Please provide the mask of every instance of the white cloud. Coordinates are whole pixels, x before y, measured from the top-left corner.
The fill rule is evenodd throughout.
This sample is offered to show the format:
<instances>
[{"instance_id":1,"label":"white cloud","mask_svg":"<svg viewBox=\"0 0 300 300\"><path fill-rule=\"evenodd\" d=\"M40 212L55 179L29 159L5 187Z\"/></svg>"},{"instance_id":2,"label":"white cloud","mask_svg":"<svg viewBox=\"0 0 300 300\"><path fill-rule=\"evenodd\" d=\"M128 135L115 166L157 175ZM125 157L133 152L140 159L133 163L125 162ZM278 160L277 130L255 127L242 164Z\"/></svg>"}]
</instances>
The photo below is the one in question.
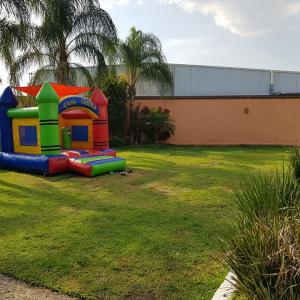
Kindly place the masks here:
<instances>
[{"instance_id":1,"label":"white cloud","mask_svg":"<svg viewBox=\"0 0 300 300\"><path fill-rule=\"evenodd\" d=\"M291 22L292 17L297 23L300 12L300 5L299 0L158 0L158 2L176 5L180 7L188 13L200 13L214 18L216 24L227 29L233 33L242 36L254 36L275 30Z\"/></svg>"},{"instance_id":2,"label":"white cloud","mask_svg":"<svg viewBox=\"0 0 300 300\"><path fill-rule=\"evenodd\" d=\"M143 4L143 1L141 0L99 0L101 8L105 9L106 10L111 10L115 8L116 6L120 6L127 5L130 3L135 3L133 4L139 5Z\"/></svg>"},{"instance_id":3,"label":"white cloud","mask_svg":"<svg viewBox=\"0 0 300 300\"><path fill-rule=\"evenodd\" d=\"M112 9L116 6L128 5L127 4L131 1L129 0L100 0L100 6L104 9Z\"/></svg>"},{"instance_id":4,"label":"white cloud","mask_svg":"<svg viewBox=\"0 0 300 300\"><path fill-rule=\"evenodd\" d=\"M216 56L222 49L214 47L209 39L201 38L187 38L183 39L167 39L162 41L163 49L164 52L168 58L168 61L171 63L198 64L206 64L207 59Z\"/></svg>"}]
</instances>

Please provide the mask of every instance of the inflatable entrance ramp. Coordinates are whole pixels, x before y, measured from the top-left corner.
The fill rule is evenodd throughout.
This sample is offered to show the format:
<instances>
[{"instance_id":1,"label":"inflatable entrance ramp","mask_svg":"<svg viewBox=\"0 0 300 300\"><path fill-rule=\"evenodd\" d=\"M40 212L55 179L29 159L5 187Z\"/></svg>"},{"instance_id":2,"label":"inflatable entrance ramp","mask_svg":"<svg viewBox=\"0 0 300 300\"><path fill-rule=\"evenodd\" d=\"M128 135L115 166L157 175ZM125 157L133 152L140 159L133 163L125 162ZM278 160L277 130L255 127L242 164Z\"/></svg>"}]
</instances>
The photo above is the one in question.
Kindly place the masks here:
<instances>
[{"instance_id":1,"label":"inflatable entrance ramp","mask_svg":"<svg viewBox=\"0 0 300 300\"><path fill-rule=\"evenodd\" d=\"M89 177L93 177L99 175L111 172L124 171L126 162L123 158L108 156L100 156L96 155L92 156L81 158L83 157L77 158L73 158L69 159L69 170Z\"/></svg>"}]
</instances>

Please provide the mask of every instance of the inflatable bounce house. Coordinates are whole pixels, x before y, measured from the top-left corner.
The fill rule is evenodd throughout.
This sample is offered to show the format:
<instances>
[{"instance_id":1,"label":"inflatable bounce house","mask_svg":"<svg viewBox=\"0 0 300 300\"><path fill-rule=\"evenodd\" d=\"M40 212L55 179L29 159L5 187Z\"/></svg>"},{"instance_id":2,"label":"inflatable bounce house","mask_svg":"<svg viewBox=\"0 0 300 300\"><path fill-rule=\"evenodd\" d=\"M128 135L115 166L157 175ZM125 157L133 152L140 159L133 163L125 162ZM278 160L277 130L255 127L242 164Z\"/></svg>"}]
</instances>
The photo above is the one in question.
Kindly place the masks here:
<instances>
[{"instance_id":1,"label":"inflatable bounce house","mask_svg":"<svg viewBox=\"0 0 300 300\"><path fill-rule=\"evenodd\" d=\"M17 108L18 102L10 87L6 88L0 99L0 131L1 137L0 168L17 170L51 175L71 171L79 173L90 177L114 171L123 171L125 167L125 159L117 158L114 150L109 149L108 115L107 110L108 102L101 90L97 88L93 88L91 99L79 95L91 90L90 88L66 86L47 82L41 86L17 87L16 89L36 98L38 106L31 108Z\"/></svg>"}]
</instances>

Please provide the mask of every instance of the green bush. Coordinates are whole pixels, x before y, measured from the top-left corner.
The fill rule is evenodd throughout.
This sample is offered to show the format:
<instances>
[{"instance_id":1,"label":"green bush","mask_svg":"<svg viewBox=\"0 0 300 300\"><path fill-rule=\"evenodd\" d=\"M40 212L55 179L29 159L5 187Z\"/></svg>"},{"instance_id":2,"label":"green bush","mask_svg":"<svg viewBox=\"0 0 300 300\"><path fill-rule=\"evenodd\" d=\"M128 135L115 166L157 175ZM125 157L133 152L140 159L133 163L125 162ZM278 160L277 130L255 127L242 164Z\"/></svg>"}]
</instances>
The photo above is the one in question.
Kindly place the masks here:
<instances>
[{"instance_id":1,"label":"green bush","mask_svg":"<svg viewBox=\"0 0 300 300\"><path fill-rule=\"evenodd\" d=\"M110 136L125 138L127 129L128 111L127 107L128 95L128 87L126 81L116 77L110 76L101 83L101 87L109 102L108 110L109 124Z\"/></svg>"},{"instance_id":2,"label":"green bush","mask_svg":"<svg viewBox=\"0 0 300 300\"><path fill-rule=\"evenodd\" d=\"M240 190L236 192L236 202L238 209L237 224L238 234L229 240L225 261L227 265L235 274L235 283L239 292L248 299L267 300L284 299L299 300L300 290L300 197L299 186L291 173L283 171L282 175L279 171L274 176L252 175L250 179L242 185Z\"/></svg>"},{"instance_id":3,"label":"green bush","mask_svg":"<svg viewBox=\"0 0 300 300\"><path fill-rule=\"evenodd\" d=\"M169 110L160 108L149 108L146 106L141 109L138 106L135 110L133 115L134 117L135 139L135 141L140 143L143 142L155 144L159 141L163 141L171 137L175 132L175 127L174 122L171 118Z\"/></svg>"},{"instance_id":4,"label":"green bush","mask_svg":"<svg viewBox=\"0 0 300 300\"><path fill-rule=\"evenodd\" d=\"M111 137L110 142L110 147L119 147L123 146L128 145L128 143L127 139L120 137L116 136L112 136L114 137Z\"/></svg>"},{"instance_id":5,"label":"green bush","mask_svg":"<svg viewBox=\"0 0 300 300\"><path fill-rule=\"evenodd\" d=\"M235 192L236 196L236 202L241 219L244 221L246 220L250 222L252 220L256 221L258 218L281 214L288 215L293 214L293 209L300 204L300 190L299 185L293 176L290 171L284 171L280 172L276 171L274 175L270 176L259 174L252 174L245 182L241 184L240 189Z\"/></svg>"},{"instance_id":6,"label":"green bush","mask_svg":"<svg viewBox=\"0 0 300 300\"><path fill-rule=\"evenodd\" d=\"M294 174L295 178L299 180L300 178L300 152L298 148L295 148L290 152L289 161Z\"/></svg>"}]
</instances>

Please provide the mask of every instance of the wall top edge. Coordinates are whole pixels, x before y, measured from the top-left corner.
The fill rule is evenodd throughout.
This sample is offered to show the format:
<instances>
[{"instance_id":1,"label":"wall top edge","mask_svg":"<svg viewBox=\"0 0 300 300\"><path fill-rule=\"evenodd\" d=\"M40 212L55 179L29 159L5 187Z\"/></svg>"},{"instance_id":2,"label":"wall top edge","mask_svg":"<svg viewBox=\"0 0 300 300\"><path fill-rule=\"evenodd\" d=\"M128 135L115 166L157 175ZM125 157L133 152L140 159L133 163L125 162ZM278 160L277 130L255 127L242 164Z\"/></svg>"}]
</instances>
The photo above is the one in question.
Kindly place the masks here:
<instances>
[{"instance_id":1,"label":"wall top edge","mask_svg":"<svg viewBox=\"0 0 300 300\"><path fill-rule=\"evenodd\" d=\"M214 100L223 99L295 99L300 100L300 95L244 95L238 96L232 95L234 96L138 96L134 99L137 100L205 100L212 99L210 100L216 99Z\"/></svg>"}]
</instances>

